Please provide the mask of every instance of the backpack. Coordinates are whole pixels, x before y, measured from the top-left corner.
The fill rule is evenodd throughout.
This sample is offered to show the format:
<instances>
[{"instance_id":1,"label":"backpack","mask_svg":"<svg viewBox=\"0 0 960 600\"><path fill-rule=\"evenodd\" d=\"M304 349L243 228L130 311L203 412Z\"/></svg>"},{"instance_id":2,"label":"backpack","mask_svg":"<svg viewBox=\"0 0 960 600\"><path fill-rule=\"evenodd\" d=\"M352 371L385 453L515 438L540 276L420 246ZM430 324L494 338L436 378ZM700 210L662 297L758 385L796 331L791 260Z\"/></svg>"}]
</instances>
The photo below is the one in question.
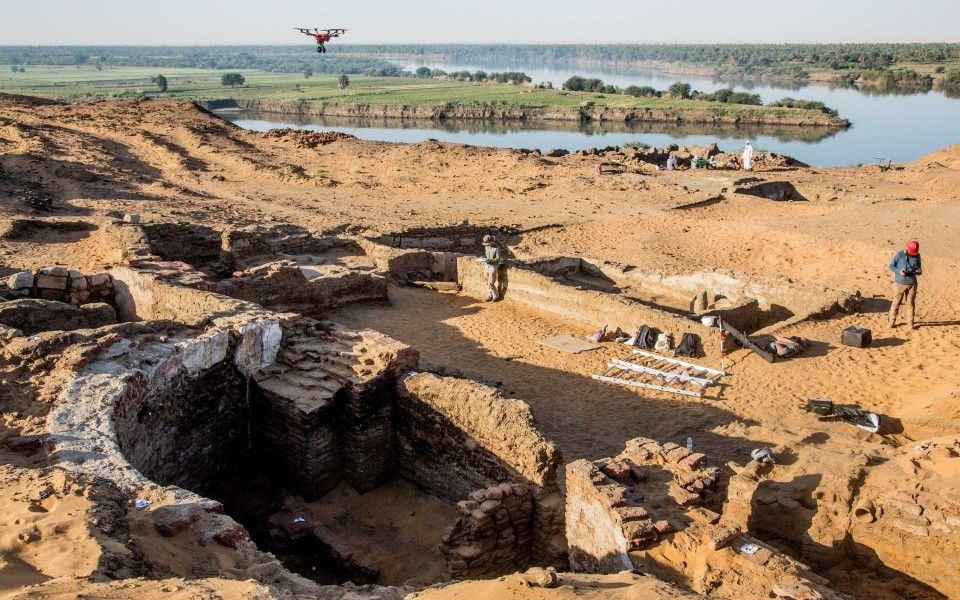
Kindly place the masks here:
<instances>
[{"instance_id":1,"label":"backpack","mask_svg":"<svg viewBox=\"0 0 960 600\"><path fill-rule=\"evenodd\" d=\"M645 325L642 325L638 330L635 339L635 346L642 349L654 349L659 332L655 329Z\"/></svg>"},{"instance_id":2,"label":"backpack","mask_svg":"<svg viewBox=\"0 0 960 600\"><path fill-rule=\"evenodd\" d=\"M682 338L675 351L676 356L683 356L693 358L701 356L701 342L700 337L696 334L688 332L683 334Z\"/></svg>"}]
</instances>

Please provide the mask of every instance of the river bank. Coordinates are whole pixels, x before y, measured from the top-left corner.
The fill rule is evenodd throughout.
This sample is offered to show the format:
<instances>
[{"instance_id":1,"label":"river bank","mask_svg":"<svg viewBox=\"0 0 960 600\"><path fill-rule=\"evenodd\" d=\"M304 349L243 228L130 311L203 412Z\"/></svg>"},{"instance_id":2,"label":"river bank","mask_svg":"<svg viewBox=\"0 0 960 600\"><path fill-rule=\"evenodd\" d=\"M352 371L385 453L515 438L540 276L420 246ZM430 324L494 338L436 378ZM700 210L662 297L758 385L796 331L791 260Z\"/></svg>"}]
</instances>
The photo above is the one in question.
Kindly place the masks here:
<instances>
[{"instance_id":1,"label":"river bank","mask_svg":"<svg viewBox=\"0 0 960 600\"><path fill-rule=\"evenodd\" d=\"M441 105L421 104L385 104L315 101L308 100L290 101L227 98L200 102L204 107L211 110L235 109L263 113L315 117L383 118L445 120L449 119L535 122L539 121L621 123L657 123L810 127L837 130L850 126L849 121L812 110L721 104L714 106L703 106L708 103L689 101L692 107L618 107L594 105L588 102L581 106L541 106L499 105L493 106L447 103Z\"/></svg>"}]
</instances>

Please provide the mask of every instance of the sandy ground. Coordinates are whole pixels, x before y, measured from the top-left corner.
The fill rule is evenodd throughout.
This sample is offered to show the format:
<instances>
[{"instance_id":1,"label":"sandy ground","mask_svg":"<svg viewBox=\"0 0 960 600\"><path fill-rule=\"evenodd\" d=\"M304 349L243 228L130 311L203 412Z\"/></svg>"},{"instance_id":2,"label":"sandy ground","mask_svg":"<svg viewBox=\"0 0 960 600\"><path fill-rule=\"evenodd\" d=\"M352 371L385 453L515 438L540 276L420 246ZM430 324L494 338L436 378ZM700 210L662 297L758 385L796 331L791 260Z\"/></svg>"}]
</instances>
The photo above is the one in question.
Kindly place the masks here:
<instances>
[{"instance_id":1,"label":"sandy ground","mask_svg":"<svg viewBox=\"0 0 960 600\"><path fill-rule=\"evenodd\" d=\"M0 236L0 274L56 263L91 272L120 259L97 241L95 228L113 213L135 212L148 221L189 221L220 227L287 221L317 230L366 235L463 223L531 229L512 250L519 256L582 256L678 274L720 268L741 274L786 276L797 282L860 292L868 299L866 313L798 324L785 333L814 339L814 350L801 358L771 366L747 355L730 369L729 385L716 399L688 400L616 388L588 378L621 349L609 344L593 354L569 356L539 346L536 341L555 333L587 334L584 326L502 303L483 306L461 297L409 289L391 288L392 308L359 305L336 313L337 320L380 330L417 347L428 364L445 366L502 386L505 392L529 402L543 431L560 444L566 460L611 455L628 439L642 434L677 443L688 437L719 461L744 462L750 449L821 431L835 439L894 445L910 439L957 434L960 424L960 289L955 278L960 261L960 146L945 150L901 169L880 173L876 167L764 171L761 177L791 182L808 200L801 202L774 202L731 192L740 172L661 172L640 165L621 175L596 176L596 158L545 159L512 151L437 144L399 145L344 139L310 148L289 137L277 138L240 130L188 104L155 101L61 105L0 96L0 222L37 217L23 199L40 196L52 199L54 210L40 218L93 224L79 232L42 229L17 236ZM2 516L0 590L89 573L94 554L70 528L84 506L65 502L42 517L21 512L16 497L39 465L3 449L0 460L32 474L0 479L0 512ZM884 312L891 287L887 261L911 236L921 240L925 272L918 297L919 330L888 329ZM821 423L801 409L806 398L822 395L880 412L902 427L888 436L871 436L842 423ZM3 372L0 394L6 413L4 435L37 426L46 410L16 390L17 373ZM878 343L864 352L838 345L840 331L851 323L872 328ZM17 537L34 523L51 545L39 554ZM693 210L673 210L673 206L724 192L723 201ZM473 598L496 597L478 582ZM70 550L57 550L57 540L77 540ZM47 590L67 589L52 581Z\"/></svg>"}]
</instances>

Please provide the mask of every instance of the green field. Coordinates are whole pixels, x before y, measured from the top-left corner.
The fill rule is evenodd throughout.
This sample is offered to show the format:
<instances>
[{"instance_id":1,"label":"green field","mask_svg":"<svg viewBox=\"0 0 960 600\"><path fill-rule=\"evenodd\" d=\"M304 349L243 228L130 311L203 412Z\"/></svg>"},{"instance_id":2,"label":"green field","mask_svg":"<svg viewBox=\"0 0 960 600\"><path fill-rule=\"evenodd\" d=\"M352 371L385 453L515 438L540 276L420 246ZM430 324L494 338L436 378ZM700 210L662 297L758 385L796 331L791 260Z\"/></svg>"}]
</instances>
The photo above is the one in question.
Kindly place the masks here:
<instances>
[{"instance_id":1,"label":"green field","mask_svg":"<svg viewBox=\"0 0 960 600\"><path fill-rule=\"evenodd\" d=\"M574 109L590 102L597 106L616 108L705 109L731 114L747 111L796 112L797 109L772 108L670 98L636 98L626 95L537 89L508 83L475 83L446 80L388 77L350 76L350 86L340 90L336 75L316 75L307 79L301 74L271 73L251 70L241 71L246 80L245 85L232 88L219 84L223 71L186 68L161 70L169 83L168 91L162 94L150 80L159 72L154 68L104 66L101 72L90 66L27 66L25 73L13 72L4 64L0 69L0 92L70 99L101 98L164 97L203 100L230 98L241 100L311 101L377 105L440 106L455 104L468 106L565 107Z\"/></svg>"}]
</instances>

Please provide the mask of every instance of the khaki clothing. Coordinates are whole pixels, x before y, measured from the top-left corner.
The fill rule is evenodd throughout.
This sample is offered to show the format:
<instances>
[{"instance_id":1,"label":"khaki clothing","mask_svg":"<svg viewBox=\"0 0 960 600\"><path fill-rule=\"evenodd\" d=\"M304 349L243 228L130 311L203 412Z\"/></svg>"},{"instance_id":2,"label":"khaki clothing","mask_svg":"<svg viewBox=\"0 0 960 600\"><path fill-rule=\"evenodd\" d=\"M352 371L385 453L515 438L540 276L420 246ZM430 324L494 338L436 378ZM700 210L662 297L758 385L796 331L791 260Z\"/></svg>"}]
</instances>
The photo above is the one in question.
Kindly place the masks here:
<instances>
[{"instance_id":1,"label":"khaki clothing","mask_svg":"<svg viewBox=\"0 0 960 600\"><path fill-rule=\"evenodd\" d=\"M893 298L890 311L890 327L895 326L898 314L901 304L906 304L908 311L909 325L912 327L915 323L915 308L917 288L917 284L906 284L894 283Z\"/></svg>"}]
</instances>

